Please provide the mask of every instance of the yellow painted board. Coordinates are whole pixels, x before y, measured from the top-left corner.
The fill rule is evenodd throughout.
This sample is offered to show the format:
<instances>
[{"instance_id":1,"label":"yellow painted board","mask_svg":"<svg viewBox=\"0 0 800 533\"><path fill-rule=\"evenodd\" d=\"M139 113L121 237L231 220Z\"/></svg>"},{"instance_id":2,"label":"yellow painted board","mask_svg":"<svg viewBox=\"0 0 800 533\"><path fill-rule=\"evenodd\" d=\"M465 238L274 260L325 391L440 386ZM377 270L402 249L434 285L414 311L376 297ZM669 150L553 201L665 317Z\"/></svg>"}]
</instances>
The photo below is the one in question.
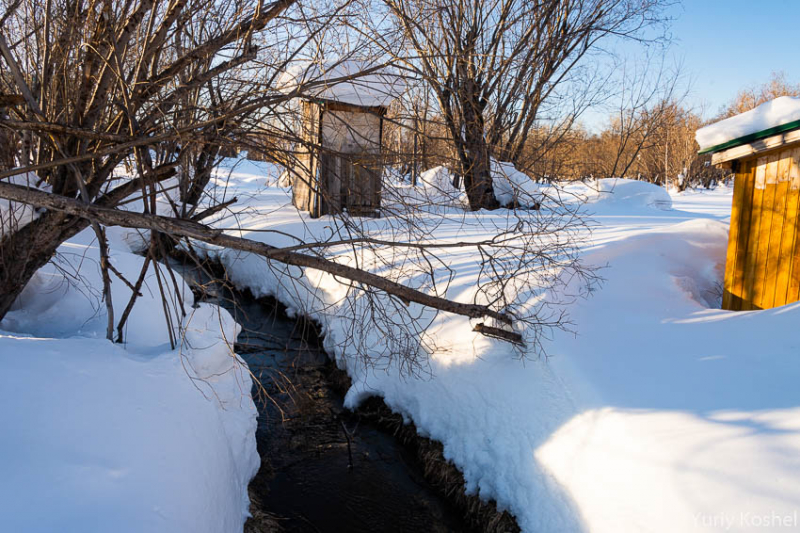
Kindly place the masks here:
<instances>
[{"instance_id":1,"label":"yellow painted board","mask_svg":"<svg viewBox=\"0 0 800 533\"><path fill-rule=\"evenodd\" d=\"M741 189L741 194L737 200L734 208L738 213L740 221L738 225L735 261L733 265L733 277L731 293L735 297L731 303L733 309L741 309L743 304L745 273L745 265L749 240L749 228L752 218L754 171L754 162L746 162L742 165L742 172L736 175Z\"/></svg>"},{"instance_id":2,"label":"yellow painted board","mask_svg":"<svg viewBox=\"0 0 800 533\"><path fill-rule=\"evenodd\" d=\"M737 256L741 248L739 243L741 232L742 207L743 199L749 185L746 181L746 163L735 176L734 185L734 191L732 201L728 244L726 258L724 285L722 308L729 310L738 310L740 303L740 298L736 288Z\"/></svg>"},{"instance_id":3,"label":"yellow painted board","mask_svg":"<svg viewBox=\"0 0 800 533\"><path fill-rule=\"evenodd\" d=\"M788 284L785 304L791 303L800 300L800 189L795 189L790 186L791 195L789 199L792 211L787 216L787 224L791 224L794 234L791 240L791 249L786 260L788 264ZM800 149L797 149L794 154L795 164L800 165ZM797 172L800 173L800 167Z\"/></svg>"},{"instance_id":4,"label":"yellow painted board","mask_svg":"<svg viewBox=\"0 0 800 533\"><path fill-rule=\"evenodd\" d=\"M757 236L757 254L755 260L755 269L752 290L752 302L756 308L763 309L766 305L767 286L770 282L767 276L768 255L772 226L773 215L775 210L775 202L777 178L777 166L779 158L778 154L769 154L766 171L766 186L763 192L762 201L759 213L760 220Z\"/></svg>"},{"instance_id":5,"label":"yellow painted board","mask_svg":"<svg viewBox=\"0 0 800 533\"><path fill-rule=\"evenodd\" d=\"M792 165L790 169L790 192L787 201L787 217L786 224L791 230L792 235L787 236L783 244L786 248L782 260L784 264L784 272L786 277L785 304L791 303L800 300L800 259L798 255L800 251L800 147L792 149ZM779 284L783 282L779 275Z\"/></svg>"},{"instance_id":6,"label":"yellow painted board","mask_svg":"<svg viewBox=\"0 0 800 533\"><path fill-rule=\"evenodd\" d=\"M731 210L731 223L726 260L723 301L723 308L732 310L771 308L800 300L800 147L771 152L739 162Z\"/></svg>"},{"instance_id":7,"label":"yellow painted board","mask_svg":"<svg viewBox=\"0 0 800 533\"><path fill-rule=\"evenodd\" d=\"M735 261L733 265L733 279L731 285L731 293L734 297L731 303L731 309L738 310L743 309L745 293L745 267L747 256L752 218L752 212L754 204L754 175L755 164L751 161L741 163L742 169L741 173L737 173L736 178L738 182L734 184L734 189L738 187L741 191L741 195L736 200L732 207L732 214L737 211L740 221L738 225Z\"/></svg>"},{"instance_id":8,"label":"yellow painted board","mask_svg":"<svg viewBox=\"0 0 800 533\"><path fill-rule=\"evenodd\" d=\"M754 289L756 281L759 235L761 219L761 212L765 186L759 187L759 182L765 174L766 158L759 158L754 170L756 185L753 189L752 202L750 210L750 221L746 227L747 235L747 247L744 260L744 275L742 289L743 309L756 309L754 298Z\"/></svg>"},{"instance_id":9,"label":"yellow painted board","mask_svg":"<svg viewBox=\"0 0 800 533\"><path fill-rule=\"evenodd\" d=\"M771 186L775 192L771 210L767 215L771 220L770 232L768 238L768 250L765 260L764 291L762 301L762 308L771 308L775 306L777 282L780 270L780 263L782 239L785 227L786 202L789 189L789 183L788 179L791 154L790 150L780 151L777 167L777 181Z\"/></svg>"},{"instance_id":10,"label":"yellow painted board","mask_svg":"<svg viewBox=\"0 0 800 533\"><path fill-rule=\"evenodd\" d=\"M774 305L779 306L796 301L797 297L790 296L790 283L794 253L797 243L797 236L798 216L800 204L800 191L791 189L787 192L786 205L787 204L784 222L784 232L781 239L781 247L779 263L779 269L776 281L776 293Z\"/></svg>"}]
</instances>

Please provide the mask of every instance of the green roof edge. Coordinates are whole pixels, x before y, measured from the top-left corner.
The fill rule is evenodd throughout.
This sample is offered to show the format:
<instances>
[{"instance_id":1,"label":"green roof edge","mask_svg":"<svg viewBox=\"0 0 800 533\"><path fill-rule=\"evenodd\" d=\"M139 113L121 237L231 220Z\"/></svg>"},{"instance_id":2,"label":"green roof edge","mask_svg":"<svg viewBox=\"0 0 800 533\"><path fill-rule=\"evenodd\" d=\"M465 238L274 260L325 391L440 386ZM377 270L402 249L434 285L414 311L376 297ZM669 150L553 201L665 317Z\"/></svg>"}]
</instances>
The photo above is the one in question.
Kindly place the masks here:
<instances>
[{"instance_id":1,"label":"green roof edge","mask_svg":"<svg viewBox=\"0 0 800 533\"><path fill-rule=\"evenodd\" d=\"M740 137L699 151L697 155L701 155L709 153L717 152L752 142L781 133L800 128L800 120L796 120L791 122Z\"/></svg>"}]
</instances>

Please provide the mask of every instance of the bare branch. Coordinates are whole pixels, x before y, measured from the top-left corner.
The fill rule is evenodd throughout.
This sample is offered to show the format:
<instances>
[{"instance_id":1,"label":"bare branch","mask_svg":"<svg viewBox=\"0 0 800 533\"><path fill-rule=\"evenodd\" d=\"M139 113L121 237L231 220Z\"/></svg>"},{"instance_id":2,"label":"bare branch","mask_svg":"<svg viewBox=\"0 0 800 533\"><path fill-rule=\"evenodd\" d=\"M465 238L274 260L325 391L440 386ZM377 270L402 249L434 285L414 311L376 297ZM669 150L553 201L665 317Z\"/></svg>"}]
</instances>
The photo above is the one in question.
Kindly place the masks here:
<instances>
[{"instance_id":1,"label":"bare branch","mask_svg":"<svg viewBox=\"0 0 800 533\"><path fill-rule=\"evenodd\" d=\"M510 325L514 320L507 314L482 305L462 303L423 293L367 271L321 258L288 251L249 239L227 235L222 230L209 227L196 222L149 214L124 211L84 204L76 200L16 185L0 182L0 197L66 213L95 221L103 225L152 230L178 237L185 237L227 248L250 252L289 265L317 269L339 277L374 287L407 302L414 302L435 309L474 318L489 317Z\"/></svg>"}]
</instances>

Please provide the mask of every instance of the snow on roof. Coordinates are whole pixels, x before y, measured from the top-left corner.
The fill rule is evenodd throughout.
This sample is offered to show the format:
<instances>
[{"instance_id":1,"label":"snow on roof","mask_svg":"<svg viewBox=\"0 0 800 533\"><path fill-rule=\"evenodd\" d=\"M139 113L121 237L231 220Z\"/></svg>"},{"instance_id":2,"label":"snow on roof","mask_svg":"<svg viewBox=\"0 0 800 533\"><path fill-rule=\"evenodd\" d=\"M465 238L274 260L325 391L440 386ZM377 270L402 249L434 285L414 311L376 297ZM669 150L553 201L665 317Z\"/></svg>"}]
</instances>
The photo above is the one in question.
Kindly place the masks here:
<instances>
[{"instance_id":1,"label":"snow on roof","mask_svg":"<svg viewBox=\"0 0 800 533\"><path fill-rule=\"evenodd\" d=\"M282 73L277 82L277 90L288 93L300 87L303 96L312 97L360 106L387 106L402 94L406 87L405 81L397 73L385 68L376 70L379 65L365 61L352 60L340 61L323 62L299 61L291 65ZM358 75L368 70L375 70L366 75ZM307 83L309 88L302 88Z\"/></svg>"},{"instance_id":2,"label":"snow on roof","mask_svg":"<svg viewBox=\"0 0 800 533\"><path fill-rule=\"evenodd\" d=\"M783 96L760 105L754 109L738 115L720 121L697 130L696 139L702 151L743 137L800 120L800 97Z\"/></svg>"}]
</instances>

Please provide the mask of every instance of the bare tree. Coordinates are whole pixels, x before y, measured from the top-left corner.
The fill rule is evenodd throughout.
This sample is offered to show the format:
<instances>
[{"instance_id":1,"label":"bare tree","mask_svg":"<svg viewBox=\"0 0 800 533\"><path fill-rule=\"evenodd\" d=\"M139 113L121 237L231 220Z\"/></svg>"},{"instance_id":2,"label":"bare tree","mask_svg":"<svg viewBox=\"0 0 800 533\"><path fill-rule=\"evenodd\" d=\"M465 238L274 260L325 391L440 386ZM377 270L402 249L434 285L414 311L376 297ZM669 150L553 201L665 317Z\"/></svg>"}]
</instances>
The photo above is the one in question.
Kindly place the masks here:
<instances>
[{"instance_id":1,"label":"bare tree","mask_svg":"<svg viewBox=\"0 0 800 533\"><path fill-rule=\"evenodd\" d=\"M793 85L787 81L785 72L773 72L770 78L770 80L760 85L747 87L739 91L733 101L723 108L715 121L736 115L750 110L761 104L781 96L800 96L800 84Z\"/></svg>"},{"instance_id":2,"label":"bare tree","mask_svg":"<svg viewBox=\"0 0 800 533\"><path fill-rule=\"evenodd\" d=\"M104 226L118 225L149 230L145 264L138 279L124 280L133 293L116 324L118 341L148 268L180 240L189 251L199 241L258 255L290 291L302 291L297 267L317 269L347 283L338 310L357 324L368 324L386 338L381 354L368 346L354 346L350 351L374 363L377 357L400 358L410 371L420 366L436 341L425 330L440 310L474 318L476 331L529 345L532 353L540 352L549 328L566 327L567 321L556 297L530 299L577 277L590 283L594 273L581 265L577 246L586 236L577 208L508 212L507 227L470 216L459 204L434 205L414 189L386 199L382 214L398 223L378 224L342 213L331 216L329 236L288 236L294 243L280 248L238 237L233 199L213 197L209 183L220 155L229 145L257 149L290 169L297 163L297 143L309 142L296 133L297 118L289 101L300 95L314 96L316 80L310 79L290 91L276 91L275 78L296 59L320 58L323 52L344 60L374 38L351 39L346 32L332 31L330 22L345 14L342 5L316 9L287 0L268 4L140 1L122 5L19 1L8 6L2 37L3 60L13 75L2 77L0 93L20 96L0 119L0 127L21 139L13 168L0 169L0 198L37 207L30 219L3 233L0 243L0 319L36 270L45 264L63 241L92 225L101 240ZM424 133L426 157L434 160L457 144L451 116L435 106L419 106L422 122L411 128ZM442 250L458 250L465 260L480 258L472 302L452 301L445 297L456 270L441 254ZM441 224L460 224L463 234L470 234L470 223L481 237L458 240L433 238L429 233ZM105 288L120 276L102 253ZM369 69L324 83L345 83L370 74ZM227 232L203 222L234 221ZM8 182L16 175L32 178L25 186ZM320 307L333 305L323 294L313 295ZM401 126L410 124L402 117L386 118ZM158 284L175 283L169 271ZM109 310L109 338L115 319Z\"/></svg>"},{"instance_id":3,"label":"bare tree","mask_svg":"<svg viewBox=\"0 0 800 533\"><path fill-rule=\"evenodd\" d=\"M396 25L397 35L391 40L382 33L376 33L383 50L430 86L456 149L458 165L472 209L497 207L490 176L490 157L518 162L532 130L541 118L539 112L561 85L570 81L569 75L586 55L608 36L633 37L656 20L664 2L616 0L545 0L534 2L511 0L446 1L442 0L384 0L389 20Z\"/></svg>"},{"instance_id":4,"label":"bare tree","mask_svg":"<svg viewBox=\"0 0 800 533\"><path fill-rule=\"evenodd\" d=\"M579 140L576 145L576 153L583 162L581 171L582 177L628 177L665 183L665 173L664 154L669 152L668 141L676 141L678 113L682 111L679 104L685 95L680 67L667 68L663 53L660 57L649 55L632 62L624 60L617 65L616 87L609 99L617 102L605 128L598 133ZM657 157L661 165L656 167L651 164Z\"/></svg>"},{"instance_id":5,"label":"bare tree","mask_svg":"<svg viewBox=\"0 0 800 533\"><path fill-rule=\"evenodd\" d=\"M195 1L139 1L124 3L49 0L44 2L16 0L4 7L0 49L8 74L0 79L2 93L19 95L25 104L10 107L0 125L23 138L17 158L20 167L0 172L0 180L33 171L58 196L78 199L88 205L112 207L139 191L142 211L153 212L160 183L174 174L177 165L200 147L219 139L226 124L263 105L262 96L246 93L243 98L215 93L214 81L251 60L257 51L252 38L293 4L294 0L279 0L271 4L240 2L220 4ZM33 273L51 258L60 244L91 224L88 219L47 210L17 231L4 233L0 242L0 317L4 315ZM134 177L120 177L114 172L123 161L128 161ZM175 150L160 150L155 160L153 148L163 148L169 142Z\"/></svg>"}]
</instances>

